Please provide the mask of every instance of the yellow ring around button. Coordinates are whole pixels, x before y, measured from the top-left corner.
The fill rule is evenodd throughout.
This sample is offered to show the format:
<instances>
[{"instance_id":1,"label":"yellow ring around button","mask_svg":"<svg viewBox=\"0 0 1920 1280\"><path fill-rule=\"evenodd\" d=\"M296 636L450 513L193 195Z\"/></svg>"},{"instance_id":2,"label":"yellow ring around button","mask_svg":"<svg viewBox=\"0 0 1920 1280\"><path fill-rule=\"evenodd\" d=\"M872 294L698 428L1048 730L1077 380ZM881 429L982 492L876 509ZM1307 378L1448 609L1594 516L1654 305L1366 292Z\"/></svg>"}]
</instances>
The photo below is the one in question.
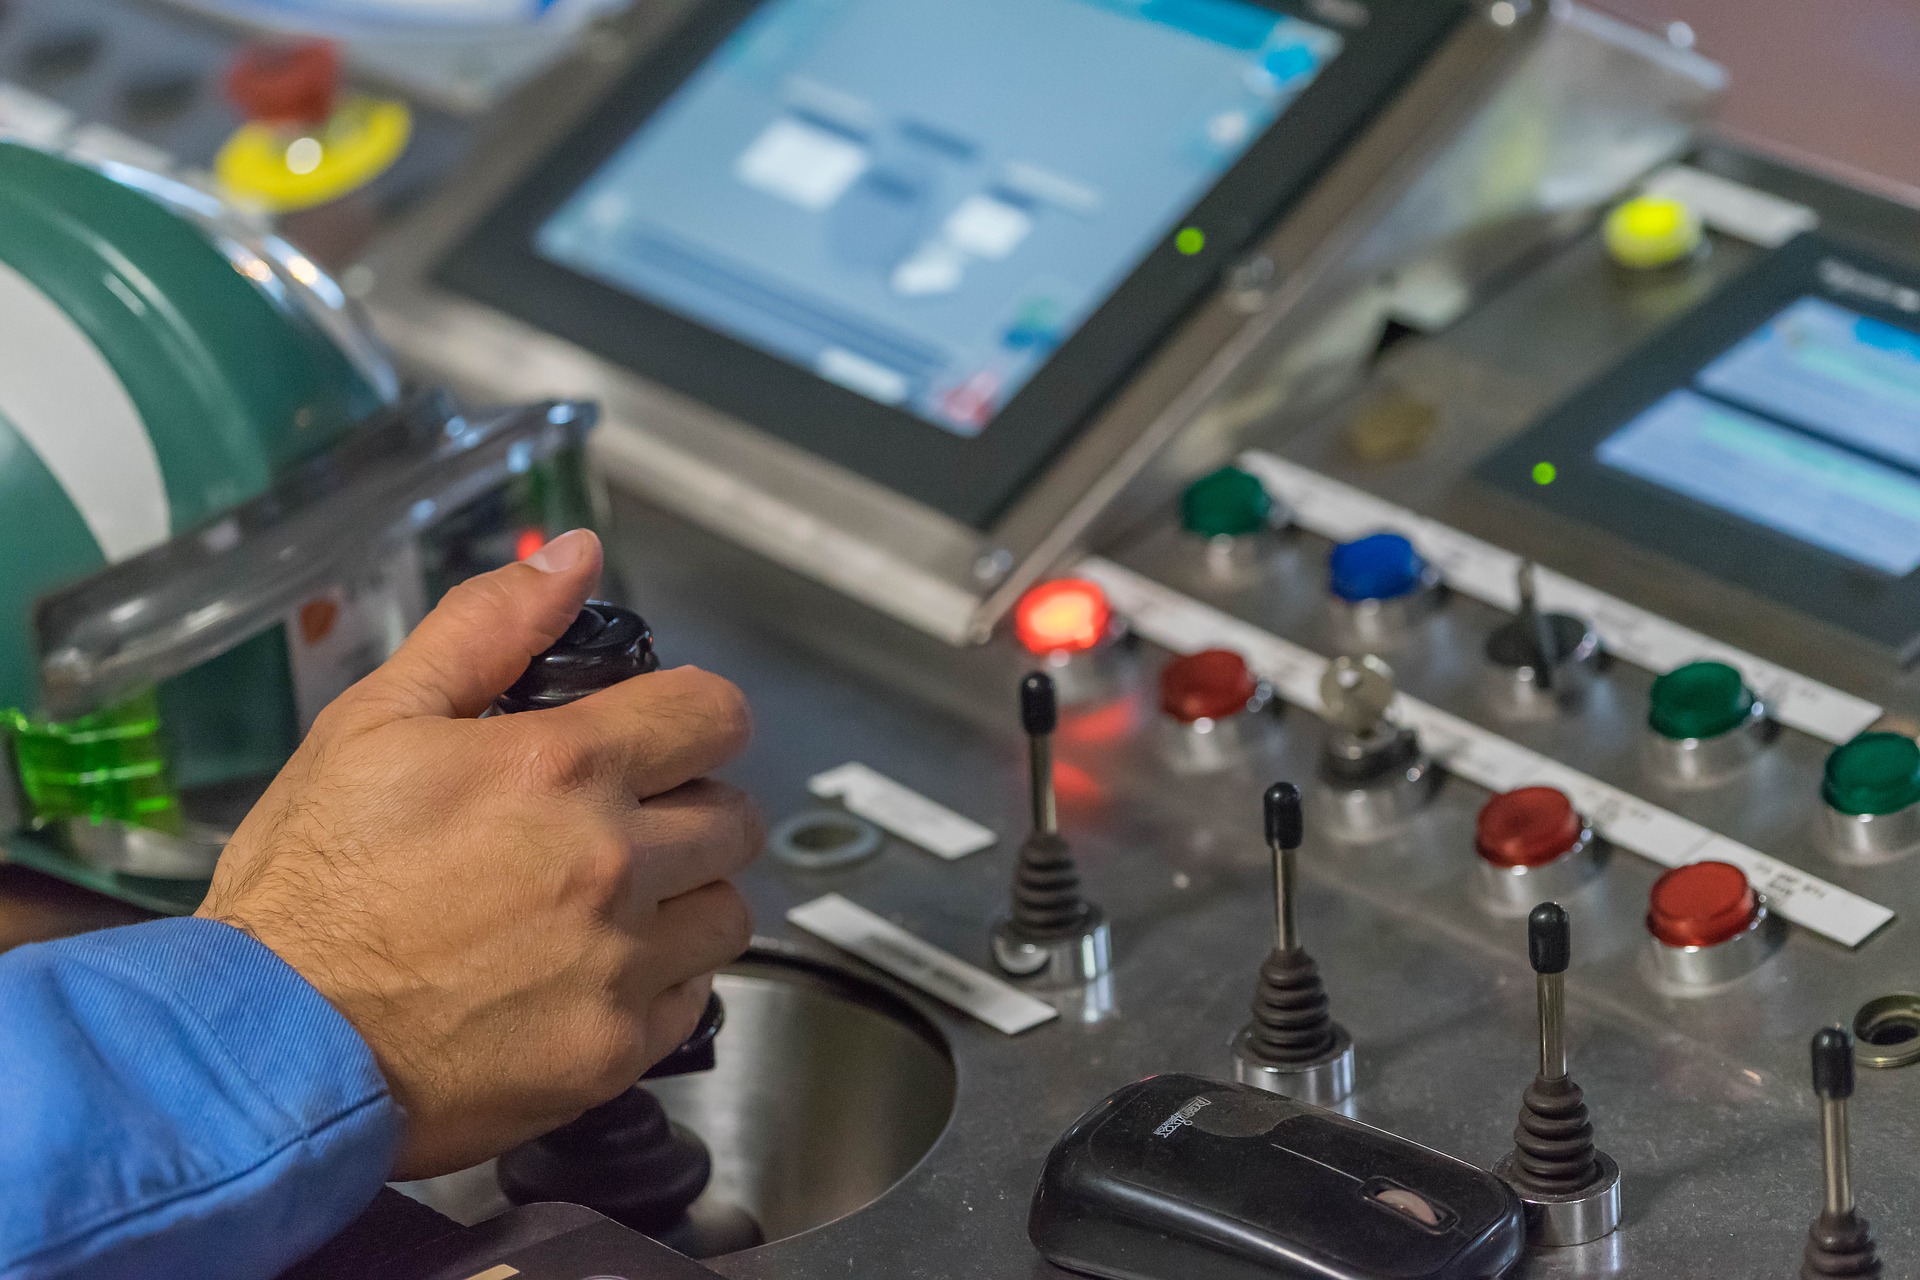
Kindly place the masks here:
<instances>
[{"instance_id":1,"label":"yellow ring around button","mask_svg":"<svg viewBox=\"0 0 1920 1280\"><path fill-rule=\"evenodd\" d=\"M1690 206L1674 198L1656 195L1640 195L1617 205L1607 216L1603 226L1603 237L1610 255L1623 266L1638 269L1649 269L1668 265L1692 255L1702 243L1703 233L1700 217Z\"/></svg>"},{"instance_id":2,"label":"yellow ring around button","mask_svg":"<svg viewBox=\"0 0 1920 1280\"><path fill-rule=\"evenodd\" d=\"M324 204L365 186L387 170L404 151L411 134L411 114L403 102L356 96L345 100L326 123L304 133L252 122L236 131L221 148L215 160L215 173L224 190L237 200L279 214Z\"/></svg>"}]
</instances>

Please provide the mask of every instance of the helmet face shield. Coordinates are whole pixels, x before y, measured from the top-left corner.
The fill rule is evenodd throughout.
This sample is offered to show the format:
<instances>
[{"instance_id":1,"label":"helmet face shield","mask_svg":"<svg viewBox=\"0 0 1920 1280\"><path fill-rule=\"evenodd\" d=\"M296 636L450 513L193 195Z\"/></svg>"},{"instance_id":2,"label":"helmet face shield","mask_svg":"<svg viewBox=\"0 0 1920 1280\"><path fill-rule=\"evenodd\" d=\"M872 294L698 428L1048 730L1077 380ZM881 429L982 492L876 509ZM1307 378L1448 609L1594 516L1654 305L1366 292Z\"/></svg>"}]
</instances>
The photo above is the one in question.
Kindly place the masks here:
<instances>
[{"instance_id":1,"label":"helmet face shield","mask_svg":"<svg viewBox=\"0 0 1920 1280\"><path fill-rule=\"evenodd\" d=\"M0 316L44 334L39 364L0 356L0 672L0 835L10 857L161 910L191 909L228 834L328 700L383 661L442 592L461 579L521 557L596 513L582 449L592 410L562 403L463 415L442 395L395 400L398 381L336 287L293 249L221 214L217 202L147 175L109 175L33 150L0 143L0 207L35 196L21 220L0 215Z\"/></svg>"}]
</instances>

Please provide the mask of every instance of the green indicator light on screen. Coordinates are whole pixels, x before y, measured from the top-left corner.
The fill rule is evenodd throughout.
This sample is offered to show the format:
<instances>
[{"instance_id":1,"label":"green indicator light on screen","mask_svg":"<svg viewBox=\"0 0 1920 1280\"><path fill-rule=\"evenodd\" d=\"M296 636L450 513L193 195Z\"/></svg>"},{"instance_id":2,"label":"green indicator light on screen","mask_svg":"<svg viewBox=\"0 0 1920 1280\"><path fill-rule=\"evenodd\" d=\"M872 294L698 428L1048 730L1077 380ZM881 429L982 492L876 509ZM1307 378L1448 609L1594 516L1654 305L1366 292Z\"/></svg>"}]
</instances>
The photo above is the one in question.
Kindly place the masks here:
<instances>
[{"instance_id":1,"label":"green indicator light on screen","mask_svg":"<svg viewBox=\"0 0 1920 1280\"><path fill-rule=\"evenodd\" d=\"M1532 467L1531 474L1533 481L1538 485L1544 486L1552 484L1557 476L1557 468L1550 462L1542 461L1537 463Z\"/></svg>"},{"instance_id":2,"label":"green indicator light on screen","mask_svg":"<svg viewBox=\"0 0 1920 1280\"><path fill-rule=\"evenodd\" d=\"M1175 238L1175 248L1183 255L1192 256L1201 252L1206 242L1205 234L1198 228L1190 226L1178 231Z\"/></svg>"}]
</instances>

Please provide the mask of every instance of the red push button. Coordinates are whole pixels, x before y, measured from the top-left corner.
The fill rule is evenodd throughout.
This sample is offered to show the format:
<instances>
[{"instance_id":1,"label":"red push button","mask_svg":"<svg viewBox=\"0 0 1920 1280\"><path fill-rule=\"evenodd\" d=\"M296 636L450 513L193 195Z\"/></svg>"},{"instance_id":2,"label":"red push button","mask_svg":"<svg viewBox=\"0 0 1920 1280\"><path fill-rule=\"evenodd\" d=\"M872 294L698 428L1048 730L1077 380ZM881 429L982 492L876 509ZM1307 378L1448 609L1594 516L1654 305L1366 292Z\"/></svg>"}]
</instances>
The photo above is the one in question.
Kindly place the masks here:
<instances>
[{"instance_id":1,"label":"red push button","mask_svg":"<svg viewBox=\"0 0 1920 1280\"><path fill-rule=\"evenodd\" d=\"M1569 798L1557 788L1535 785L1495 796L1484 805L1476 821L1476 852L1487 862L1500 867L1536 867L1549 863L1572 850L1580 842L1584 824Z\"/></svg>"},{"instance_id":2,"label":"red push button","mask_svg":"<svg viewBox=\"0 0 1920 1280\"><path fill-rule=\"evenodd\" d=\"M1160 679L1162 709L1184 724L1204 719L1219 720L1245 710L1259 692L1258 681L1240 655L1224 649L1213 649L1175 658L1163 668Z\"/></svg>"},{"instance_id":3,"label":"red push button","mask_svg":"<svg viewBox=\"0 0 1920 1280\"><path fill-rule=\"evenodd\" d=\"M1758 900L1744 872L1734 865L1717 861L1705 861L1667 871L1652 886L1647 924L1654 937L1669 947L1713 946L1738 936L1750 927L1758 910Z\"/></svg>"},{"instance_id":4,"label":"red push button","mask_svg":"<svg viewBox=\"0 0 1920 1280\"><path fill-rule=\"evenodd\" d=\"M1112 621L1112 610L1103 590L1095 583L1084 579L1066 578L1045 582L1030 589L1015 608L1015 630L1018 640L1029 652L1041 656L1057 653L1077 653L1092 649L1107 637Z\"/></svg>"}]
</instances>

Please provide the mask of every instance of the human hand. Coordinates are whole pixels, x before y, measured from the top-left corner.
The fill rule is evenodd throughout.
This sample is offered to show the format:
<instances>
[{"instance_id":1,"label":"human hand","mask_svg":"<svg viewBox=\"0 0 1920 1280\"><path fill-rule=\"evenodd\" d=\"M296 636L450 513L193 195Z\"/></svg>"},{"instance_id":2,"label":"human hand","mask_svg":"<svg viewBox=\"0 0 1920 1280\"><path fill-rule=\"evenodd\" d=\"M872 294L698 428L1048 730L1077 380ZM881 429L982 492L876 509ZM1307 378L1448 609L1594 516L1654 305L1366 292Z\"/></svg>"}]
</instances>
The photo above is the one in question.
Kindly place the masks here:
<instances>
[{"instance_id":1,"label":"human hand","mask_svg":"<svg viewBox=\"0 0 1920 1280\"><path fill-rule=\"evenodd\" d=\"M567 706L484 720L474 718L567 628L598 581L602 549L592 533L575 530L530 559L456 586L389 661L332 703L227 845L199 914L246 930L292 965L350 1020L371 1047L408 1124L395 1177L418 1178L465 1167L554 1128L625 1088L693 1031L708 996L711 972L745 950L752 922L729 877L753 858L763 838L756 810L742 791L702 777L742 750L751 731L744 698L730 682L689 666L641 675Z\"/></svg>"}]
</instances>

